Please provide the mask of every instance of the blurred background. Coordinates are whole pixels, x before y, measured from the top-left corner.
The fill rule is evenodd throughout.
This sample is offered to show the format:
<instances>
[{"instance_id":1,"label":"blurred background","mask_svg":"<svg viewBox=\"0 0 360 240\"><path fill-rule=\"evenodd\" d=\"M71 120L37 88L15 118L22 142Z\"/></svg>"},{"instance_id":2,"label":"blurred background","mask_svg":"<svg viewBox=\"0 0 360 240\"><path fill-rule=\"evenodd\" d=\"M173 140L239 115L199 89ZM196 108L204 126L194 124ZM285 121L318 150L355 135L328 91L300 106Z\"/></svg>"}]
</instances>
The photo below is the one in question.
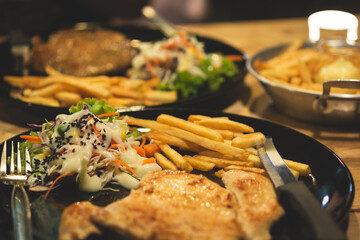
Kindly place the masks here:
<instances>
[{"instance_id":1,"label":"blurred background","mask_svg":"<svg viewBox=\"0 0 360 240\"><path fill-rule=\"evenodd\" d=\"M312 13L321 10L342 10L355 14L360 13L360 0L296 0L292 1L272 0L243 1L239 0L141 0L29 0L0 0L0 31L3 33L13 30L22 30L30 33L46 31L53 31L57 29L70 26L77 22L90 21L98 21L110 23L115 25L128 24L140 24L145 23L145 19L141 15L141 7L148 4L153 6L163 17L176 24L223 21L238 21L260 19L289 18L296 17L306 17Z\"/></svg>"}]
</instances>

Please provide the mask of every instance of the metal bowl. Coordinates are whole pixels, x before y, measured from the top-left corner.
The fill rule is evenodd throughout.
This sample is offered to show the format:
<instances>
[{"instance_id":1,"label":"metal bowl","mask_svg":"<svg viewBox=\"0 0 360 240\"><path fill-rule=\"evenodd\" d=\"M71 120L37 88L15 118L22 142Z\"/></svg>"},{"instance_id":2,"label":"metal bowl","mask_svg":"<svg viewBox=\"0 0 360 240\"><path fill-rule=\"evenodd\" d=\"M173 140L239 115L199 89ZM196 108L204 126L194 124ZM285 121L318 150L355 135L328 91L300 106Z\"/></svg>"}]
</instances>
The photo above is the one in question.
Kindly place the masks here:
<instances>
[{"instance_id":1,"label":"metal bowl","mask_svg":"<svg viewBox=\"0 0 360 240\"><path fill-rule=\"evenodd\" d=\"M360 80L352 79L329 81L324 83L323 88L324 88L323 93L309 90L305 90L285 85L269 80L262 76L261 77L253 65L256 60L266 61L280 54L291 43L287 43L262 50L251 57L247 63L247 69L255 78L259 80L272 100L275 107L280 111L287 115L300 120L320 124L343 126L359 124L360 116L360 95L350 94L330 94L330 87L351 88L360 88ZM303 46L309 48L314 46L314 44L307 42Z\"/></svg>"}]
</instances>

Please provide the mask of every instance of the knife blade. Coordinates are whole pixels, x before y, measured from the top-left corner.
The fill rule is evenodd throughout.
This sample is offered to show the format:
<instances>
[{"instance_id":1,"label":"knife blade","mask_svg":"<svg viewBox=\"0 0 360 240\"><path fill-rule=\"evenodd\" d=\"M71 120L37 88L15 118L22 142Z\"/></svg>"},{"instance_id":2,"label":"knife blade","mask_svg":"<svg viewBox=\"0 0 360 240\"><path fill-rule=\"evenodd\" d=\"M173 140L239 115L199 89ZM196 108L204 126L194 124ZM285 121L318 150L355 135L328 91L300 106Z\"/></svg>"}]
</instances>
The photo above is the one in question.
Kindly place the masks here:
<instances>
[{"instance_id":1,"label":"knife blade","mask_svg":"<svg viewBox=\"0 0 360 240\"><path fill-rule=\"evenodd\" d=\"M320 203L306 186L303 181L297 181L296 179L276 149L271 137L266 137L265 143L257 145L257 149L262 163L274 185L279 199L280 204L284 207L285 211L290 209L294 211L306 221L312 229L313 237L312 239L323 240L339 240L346 239L346 236L340 228L326 211L322 207Z\"/></svg>"}]
</instances>

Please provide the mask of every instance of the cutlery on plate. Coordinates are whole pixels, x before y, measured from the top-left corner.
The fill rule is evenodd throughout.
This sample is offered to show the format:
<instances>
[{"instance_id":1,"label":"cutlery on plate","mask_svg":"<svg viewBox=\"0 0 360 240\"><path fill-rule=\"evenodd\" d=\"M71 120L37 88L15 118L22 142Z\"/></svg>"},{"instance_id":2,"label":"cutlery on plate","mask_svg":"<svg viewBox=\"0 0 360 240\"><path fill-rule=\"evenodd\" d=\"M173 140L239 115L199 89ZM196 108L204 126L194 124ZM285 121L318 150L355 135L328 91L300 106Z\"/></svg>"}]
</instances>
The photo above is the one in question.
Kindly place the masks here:
<instances>
[{"instance_id":1,"label":"cutlery on plate","mask_svg":"<svg viewBox=\"0 0 360 240\"><path fill-rule=\"evenodd\" d=\"M155 24L157 24L161 31L168 37L172 37L177 31L177 29L170 23L164 19L159 15L158 14L153 7L150 6L146 6L142 8L142 12L145 17Z\"/></svg>"},{"instance_id":2,"label":"cutlery on plate","mask_svg":"<svg viewBox=\"0 0 360 240\"><path fill-rule=\"evenodd\" d=\"M337 240L346 239L345 235L340 228L326 211L324 210L319 202L302 181L297 181L276 149L271 137L266 137L265 143L257 145L257 149L262 162L268 174L276 189L279 201L284 208L290 207L306 220L312 228L314 239L321 240Z\"/></svg>"},{"instance_id":3,"label":"cutlery on plate","mask_svg":"<svg viewBox=\"0 0 360 240\"><path fill-rule=\"evenodd\" d=\"M14 232L14 239L19 240L32 240L31 212L29 199L24 186L27 181L27 177L26 173L31 170L30 160L30 156L27 147L25 153L25 173L23 173L22 168L22 163L20 151L19 146L19 142L17 143L16 170L15 167L15 159L14 144L15 143L11 142L11 146L10 163L9 171L7 171L7 157L8 159L7 151L6 140L3 145L3 149L1 158L0 169L0 181L6 184L13 185L13 188L11 198L11 209L13 222Z\"/></svg>"}]
</instances>

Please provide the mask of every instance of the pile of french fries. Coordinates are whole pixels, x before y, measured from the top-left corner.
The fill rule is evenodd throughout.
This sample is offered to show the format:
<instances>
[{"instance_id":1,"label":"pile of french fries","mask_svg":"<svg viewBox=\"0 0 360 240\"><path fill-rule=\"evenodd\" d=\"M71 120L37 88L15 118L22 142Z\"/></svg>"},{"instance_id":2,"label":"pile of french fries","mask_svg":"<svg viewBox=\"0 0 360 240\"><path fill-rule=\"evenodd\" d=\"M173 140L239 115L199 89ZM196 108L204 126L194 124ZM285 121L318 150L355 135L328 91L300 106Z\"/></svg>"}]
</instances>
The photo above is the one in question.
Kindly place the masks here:
<instances>
[{"instance_id":1,"label":"pile of french fries","mask_svg":"<svg viewBox=\"0 0 360 240\"><path fill-rule=\"evenodd\" d=\"M294 41L280 54L266 61L258 60L254 61L254 68L259 74L269 80L285 85L307 90L322 92L322 84L324 81L326 76L333 76L335 71L336 75L350 76L360 78L360 51L353 48L344 48L340 50L335 50L330 46L325 44L323 47L326 51L319 51L314 48L303 48L303 41ZM335 88L331 91L335 93L360 94L360 90L352 89L345 89ZM346 66L336 66L337 69L334 69L334 62L340 58L342 58L346 64ZM337 80L335 79L325 79L328 80ZM349 64L353 66L349 68Z\"/></svg>"},{"instance_id":2,"label":"pile of french fries","mask_svg":"<svg viewBox=\"0 0 360 240\"><path fill-rule=\"evenodd\" d=\"M79 77L63 74L48 66L46 69L47 76L13 76L7 75L3 79L12 86L11 96L22 101L31 103L56 107L69 107L76 104L80 101L87 97L95 98L101 100L105 100L108 104L118 108L139 105L144 105L148 106L169 103L177 100L177 91L160 91L155 89L161 81L157 77L147 81L141 80L131 80L125 77L115 76L109 76Z\"/></svg>"},{"instance_id":3,"label":"pile of french fries","mask_svg":"<svg viewBox=\"0 0 360 240\"><path fill-rule=\"evenodd\" d=\"M234 169L253 172L266 175L266 171L264 169L255 146L265 142L265 136L260 132L255 132L251 126L231 120L227 117L212 117L201 115L189 115L187 120L176 117L166 114L161 114L154 120L141 119L127 116L129 122L152 130L147 133L147 138L151 141L156 143L162 150L154 155L157 162L163 169L180 170L184 170L190 172L194 169L202 171L210 171L214 169L220 169L215 173L221 174L221 171L226 171ZM284 160L296 178L303 176L307 176L312 172L309 165L289 160Z\"/></svg>"}]
</instances>

